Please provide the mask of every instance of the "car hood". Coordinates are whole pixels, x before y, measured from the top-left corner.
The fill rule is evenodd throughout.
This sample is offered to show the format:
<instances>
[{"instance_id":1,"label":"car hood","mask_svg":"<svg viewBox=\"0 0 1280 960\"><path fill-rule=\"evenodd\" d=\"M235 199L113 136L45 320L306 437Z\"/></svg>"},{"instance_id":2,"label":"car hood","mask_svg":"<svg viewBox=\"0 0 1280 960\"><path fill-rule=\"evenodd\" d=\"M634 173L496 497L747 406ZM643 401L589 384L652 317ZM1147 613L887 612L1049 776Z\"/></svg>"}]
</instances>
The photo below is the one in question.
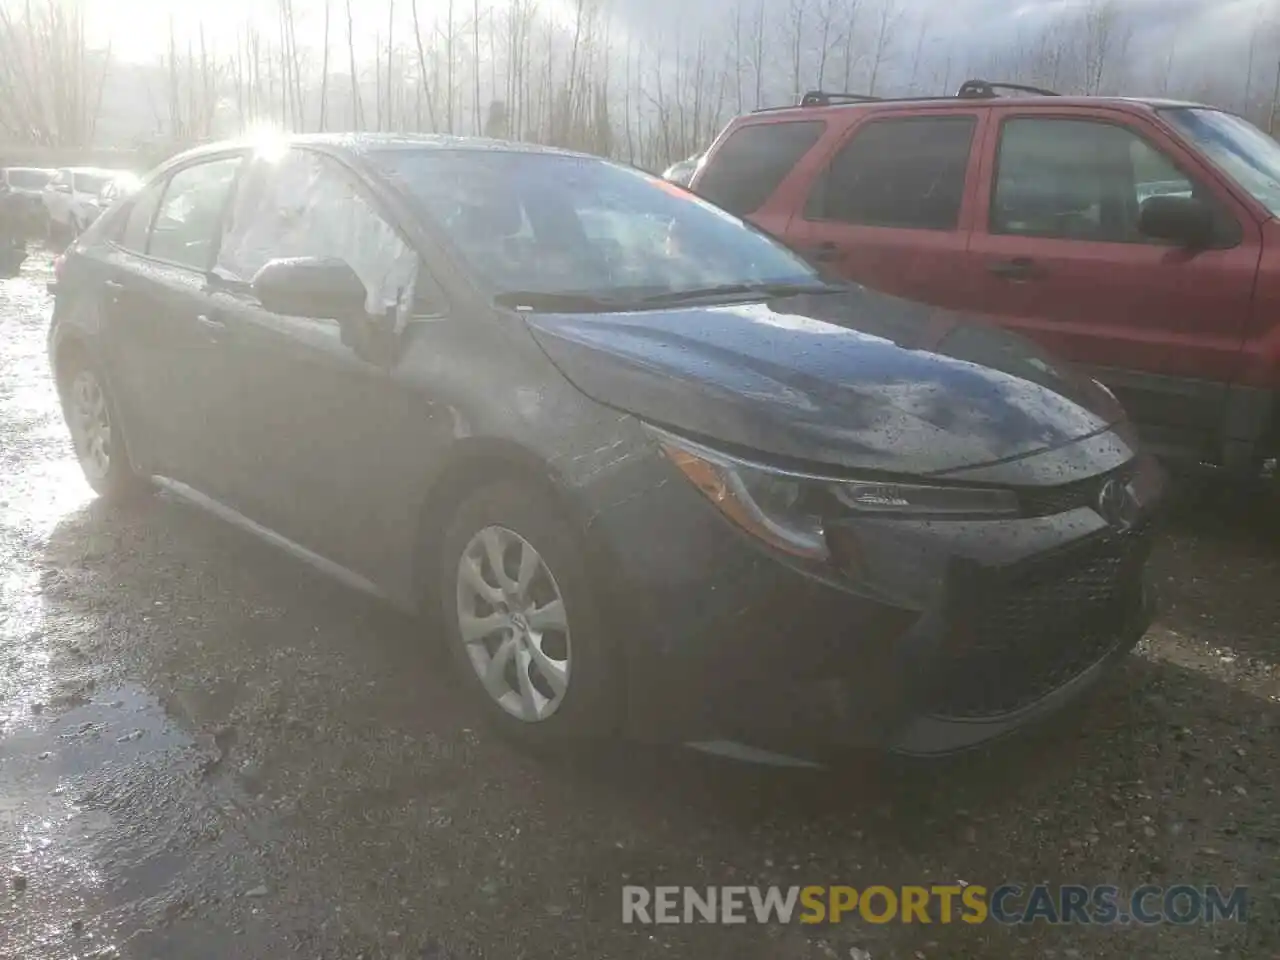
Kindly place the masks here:
<instances>
[{"instance_id":1,"label":"car hood","mask_svg":"<svg viewBox=\"0 0 1280 960\"><path fill-rule=\"evenodd\" d=\"M844 292L800 295L775 300L617 313L526 313L522 317L549 358L579 390L598 401L688 435L780 458L903 474L939 473L1025 456L1099 433L1124 418L1123 411L1105 388L1044 354L1036 346L985 321L855 287Z\"/></svg>"}]
</instances>

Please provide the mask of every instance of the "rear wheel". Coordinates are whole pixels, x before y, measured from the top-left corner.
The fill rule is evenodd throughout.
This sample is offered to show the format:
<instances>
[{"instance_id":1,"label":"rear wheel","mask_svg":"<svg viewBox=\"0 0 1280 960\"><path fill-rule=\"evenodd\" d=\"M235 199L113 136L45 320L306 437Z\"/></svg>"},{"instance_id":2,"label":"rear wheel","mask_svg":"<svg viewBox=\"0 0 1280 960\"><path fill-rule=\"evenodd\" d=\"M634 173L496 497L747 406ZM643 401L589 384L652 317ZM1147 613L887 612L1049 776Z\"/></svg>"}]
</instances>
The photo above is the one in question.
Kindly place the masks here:
<instances>
[{"instance_id":1,"label":"rear wheel","mask_svg":"<svg viewBox=\"0 0 1280 960\"><path fill-rule=\"evenodd\" d=\"M438 594L451 652L471 691L492 723L504 734L528 745L549 747L598 740L616 732L618 716L617 675L602 630L597 600L586 572L581 547L567 519L550 495L506 481L480 490L461 505L441 542Z\"/></svg>"},{"instance_id":2,"label":"rear wheel","mask_svg":"<svg viewBox=\"0 0 1280 960\"><path fill-rule=\"evenodd\" d=\"M132 469L123 439L117 408L101 374L89 361L77 357L70 362L66 373L63 403L75 453L87 481L98 494L109 500L125 500L146 492L150 484Z\"/></svg>"}]
</instances>

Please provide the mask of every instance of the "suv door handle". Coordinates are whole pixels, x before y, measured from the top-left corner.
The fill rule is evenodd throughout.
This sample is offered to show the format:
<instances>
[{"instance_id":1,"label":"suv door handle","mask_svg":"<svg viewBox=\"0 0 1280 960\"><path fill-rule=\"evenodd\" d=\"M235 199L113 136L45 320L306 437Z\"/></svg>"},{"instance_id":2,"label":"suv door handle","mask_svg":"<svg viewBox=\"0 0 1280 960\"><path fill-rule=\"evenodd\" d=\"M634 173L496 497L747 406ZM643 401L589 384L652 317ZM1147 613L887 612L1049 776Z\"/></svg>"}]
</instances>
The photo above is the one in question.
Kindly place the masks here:
<instances>
[{"instance_id":1,"label":"suv door handle","mask_svg":"<svg viewBox=\"0 0 1280 960\"><path fill-rule=\"evenodd\" d=\"M840 253L838 245L832 241L827 241L810 248L809 254L812 259L819 262L832 262L839 259Z\"/></svg>"},{"instance_id":2,"label":"suv door handle","mask_svg":"<svg viewBox=\"0 0 1280 960\"><path fill-rule=\"evenodd\" d=\"M196 319L197 323L214 339L220 338L226 329L225 319L219 313L211 311L212 312L197 314Z\"/></svg>"},{"instance_id":3,"label":"suv door handle","mask_svg":"<svg viewBox=\"0 0 1280 960\"><path fill-rule=\"evenodd\" d=\"M1044 277L1044 271L1032 258L1022 257L1017 257L1007 260L991 261L987 265L988 272L998 277L1015 282L1024 282Z\"/></svg>"}]
</instances>

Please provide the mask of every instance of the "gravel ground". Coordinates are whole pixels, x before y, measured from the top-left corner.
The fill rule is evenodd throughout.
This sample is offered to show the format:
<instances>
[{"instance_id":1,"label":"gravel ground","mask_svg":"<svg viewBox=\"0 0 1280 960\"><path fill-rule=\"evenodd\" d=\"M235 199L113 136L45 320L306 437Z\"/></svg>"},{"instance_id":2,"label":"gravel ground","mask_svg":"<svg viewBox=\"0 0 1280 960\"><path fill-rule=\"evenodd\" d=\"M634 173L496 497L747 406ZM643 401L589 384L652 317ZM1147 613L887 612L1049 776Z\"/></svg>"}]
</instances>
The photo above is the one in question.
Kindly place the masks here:
<instances>
[{"instance_id":1,"label":"gravel ground","mask_svg":"<svg viewBox=\"0 0 1280 960\"><path fill-rule=\"evenodd\" d=\"M1280 513L1269 500L1218 492L1186 502L1156 554L1166 611L1137 654L1064 728L988 755L921 767L865 759L833 773L783 772L728 764L682 752L617 747L611 756L573 765L533 761L477 730L428 631L339 588L237 531L167 498L126 511L94 503L70 458L43 355L48 258L35 257L21 278L0 282L0 872L0 958L173 958L656 958L795 960L802 958L1280 958L1280 771ZM996 885L1006 881L1136 885L1186 883L1250 886L1249 921L1178 928L918 925L624 927L619 916L622 884L960 883Z\"/></svg>"}]
</instances>

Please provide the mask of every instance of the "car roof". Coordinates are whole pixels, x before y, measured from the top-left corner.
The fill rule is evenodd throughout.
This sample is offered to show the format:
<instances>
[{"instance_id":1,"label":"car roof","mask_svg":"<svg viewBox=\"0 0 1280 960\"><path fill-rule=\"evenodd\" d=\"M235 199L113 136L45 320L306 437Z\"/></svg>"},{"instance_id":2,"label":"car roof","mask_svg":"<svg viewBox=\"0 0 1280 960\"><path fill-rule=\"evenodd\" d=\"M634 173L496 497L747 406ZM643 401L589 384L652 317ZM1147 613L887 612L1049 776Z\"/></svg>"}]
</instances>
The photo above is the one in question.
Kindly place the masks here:
<instances>
[{"instance_id":1,"label":"car roof","mask_svg":"<svg viewBox=\"0 0 1280 960\"><path fill-rule=\"evenodd\" d=\"M204 144L176 156L170 161L185 160L232 150L260 147L267 143L274 147L308 146L355 155L392 150L437 150L518 153L600 159L589 154L540 145L475 137L434 134L346 132L317 134L283 134L277 138L247 137Z\"/></svg>"},{"instance_id":2,"label":"car roof","mask_svg":"<svg viewBox=\"0 0 1280 960\"><path fill-rule=\"evenodd\" d=\"M122 171L106 168L83 166L60 168L64 171L74 174L79 174L99 176L114 176L124 171Z\"/></svg>"},{"instance_id":3,"label":"car roof","mask_svg":"<svg viewBox=\"0 0 1280 960\"><path fill-rule=\"evenodd\" d=\"M839 100L840 94L831 94L832 102L820 104L806 104L767 108L743 115L742 119L789 119L800 116L806 117L839 115L851 110L863 112L908 112L919 109L950 109L969 111L978 106L1057 108L1106 107L1145 111L1176 108L1218 109L1194 102L1150 97L1026 95L991 97L936 97Z\"/></svg>"},{"instance_id":4,"label":"car roof","mask_svg":"<svg viewBox=\"0 0 1280 960\"><path fill-rule=\"evenodd\" d=\"M42 174L51 175L56 172L53 168L48 168L29 166L9 166L4 168L6 171L39 173Z\"/></svg>"}]
</instances>

